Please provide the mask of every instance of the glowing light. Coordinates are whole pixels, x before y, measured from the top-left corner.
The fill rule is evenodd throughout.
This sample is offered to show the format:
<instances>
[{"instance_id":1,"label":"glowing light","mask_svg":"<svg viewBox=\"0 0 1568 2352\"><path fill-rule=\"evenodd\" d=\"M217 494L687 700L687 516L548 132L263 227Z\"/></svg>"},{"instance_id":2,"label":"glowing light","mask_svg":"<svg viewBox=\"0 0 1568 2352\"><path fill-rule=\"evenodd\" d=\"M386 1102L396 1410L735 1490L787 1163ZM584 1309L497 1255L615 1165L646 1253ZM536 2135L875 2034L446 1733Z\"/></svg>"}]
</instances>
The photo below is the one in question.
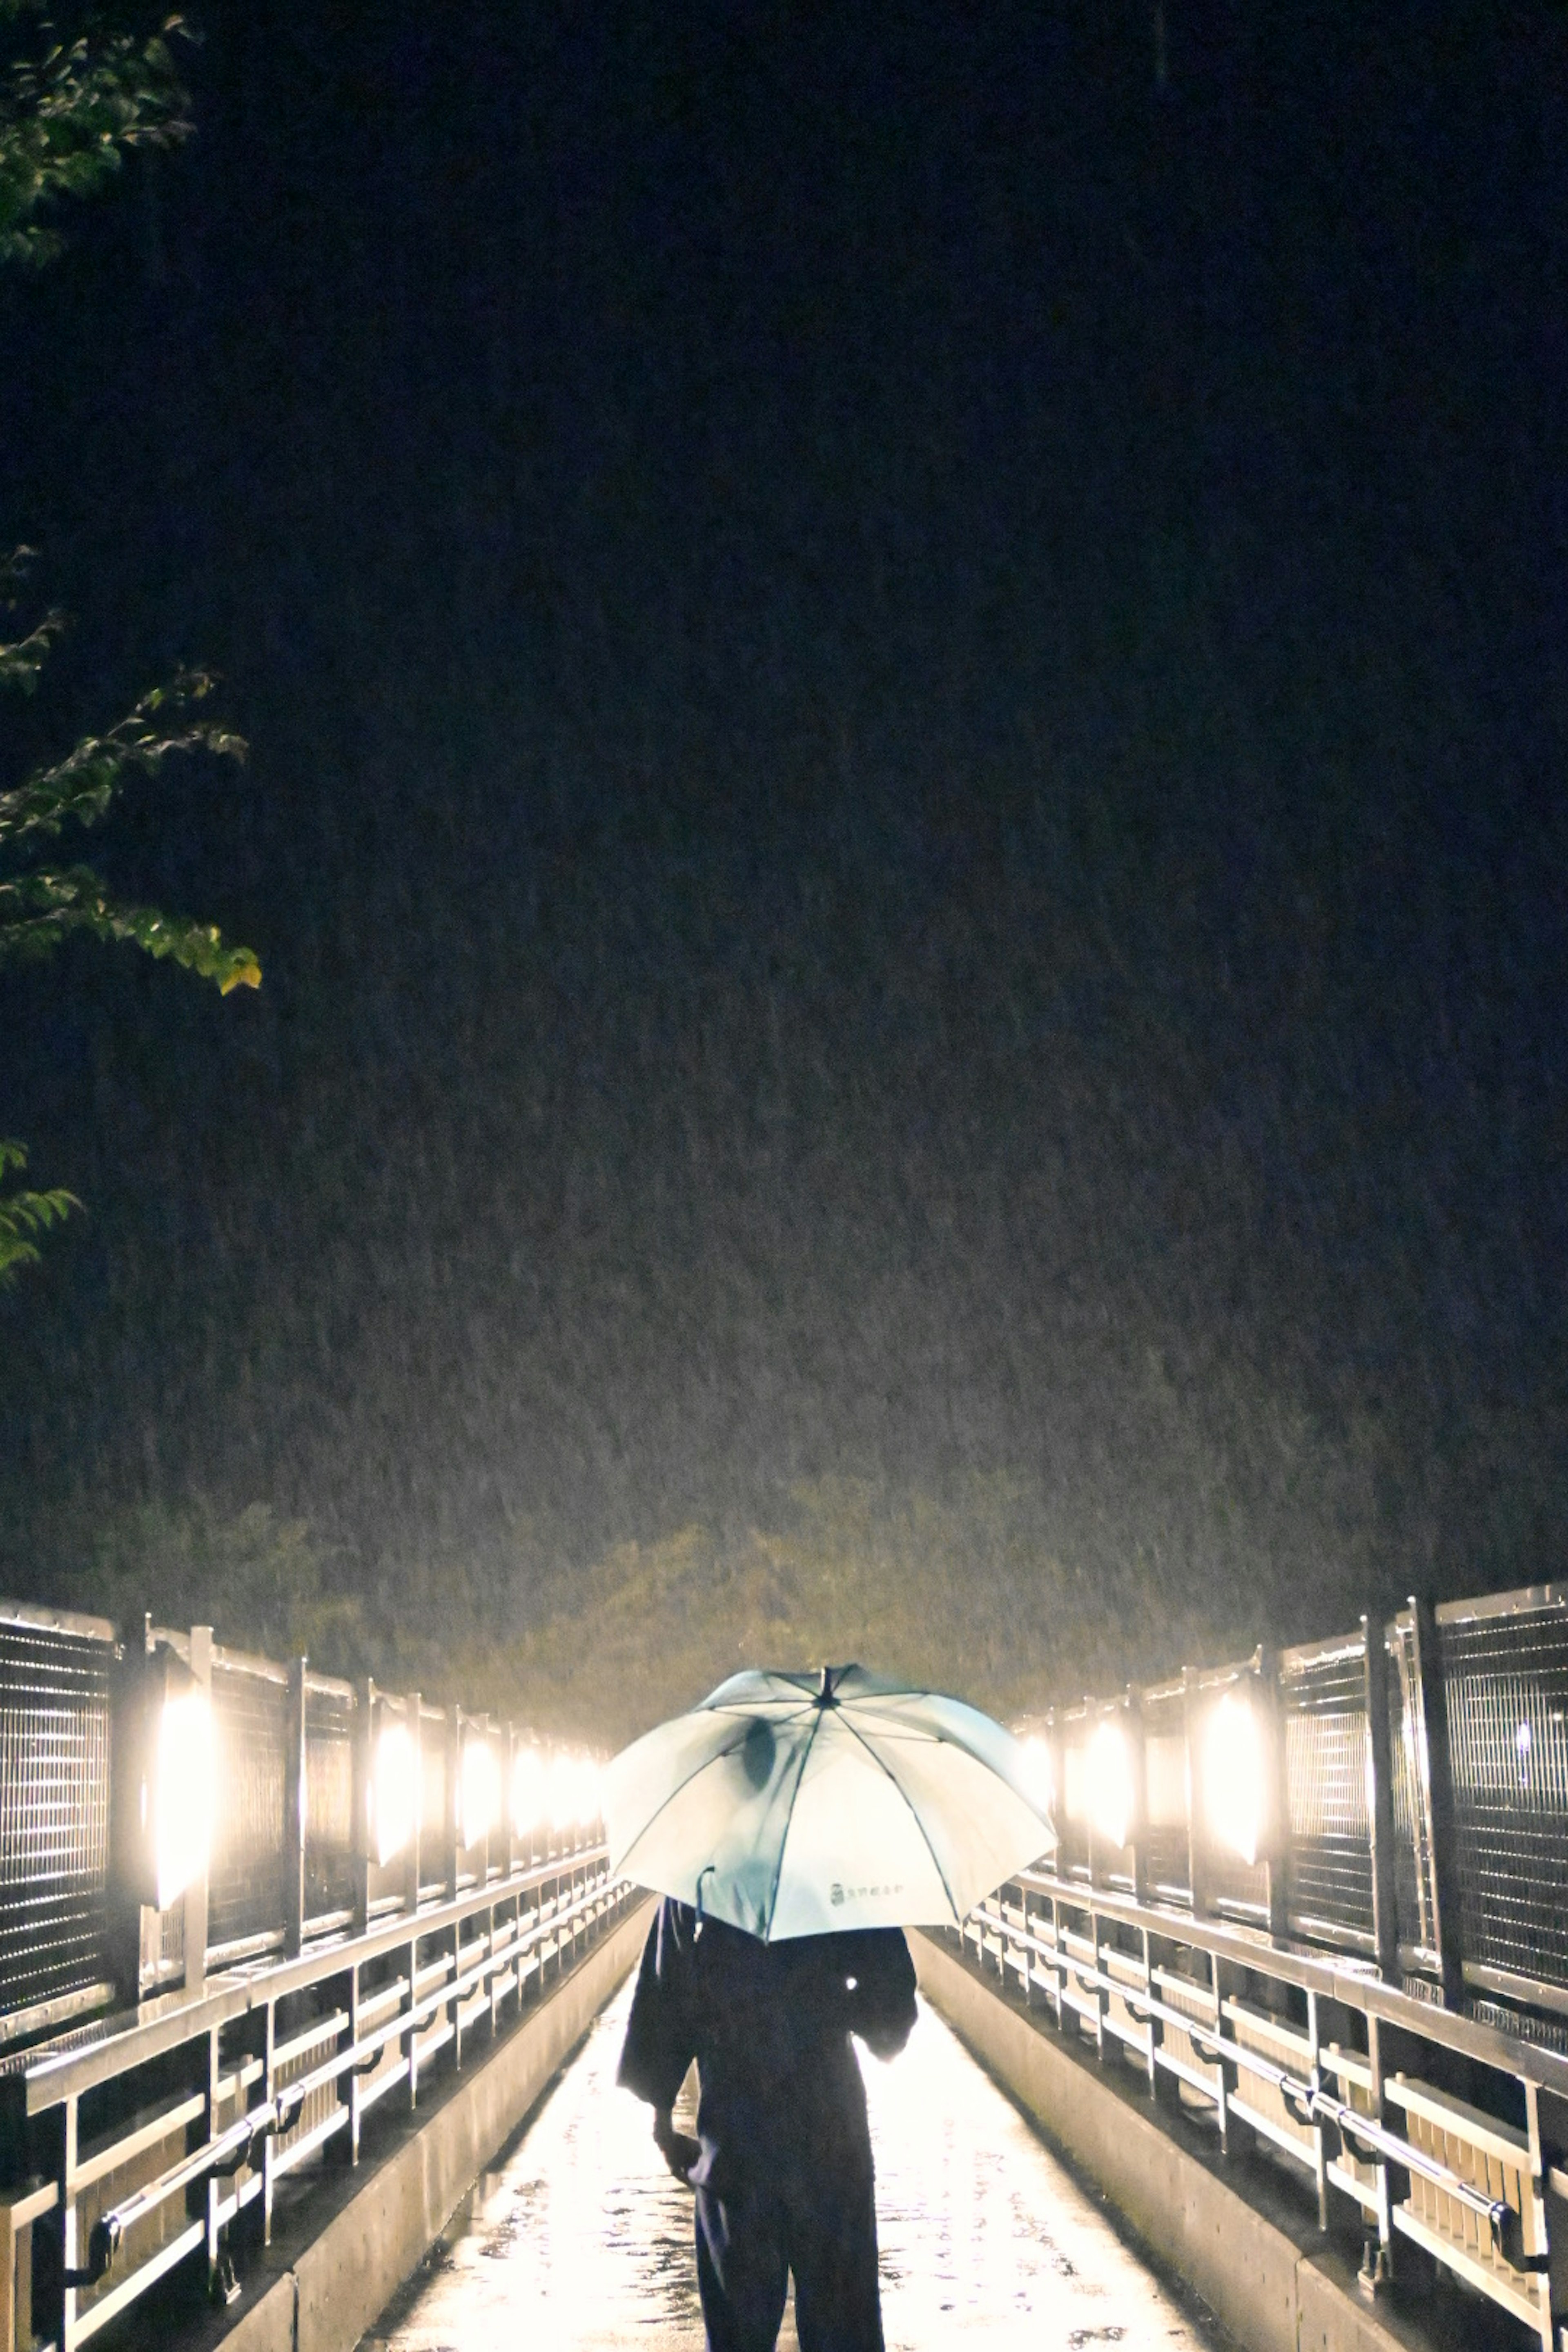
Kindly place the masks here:
<instances>
[{"instance_id":1,"label":"glowing light","mask_svg":"<svg viewBox=\"0 0 1568 2352\"><path fill-rule=\"evenodd\" d=\"M548 1780L543 1759L535 1748L519 1747L513 1759L510 1798L512 1825L515 1837L525 1842L546 1822L548 1805Z\"/></svg>"},{"instance_id":2,"label":"glowing light","mask_svg":"<svg viewBox=\"0 0 1568 2352\"><path fill-rule=\"evenodd\" d=\"M1096 1726L1085 1755L1089 1811L1093 1826L1112 1848L1124 1848L1130 1841L1136 1816L1136 1795L1131 1744L1123 1727L1107 1717Z\"/></svg>"},{"instance_id":3,"label":"glowing light","mask_svg":"<svg viewBox=\"0 0 1568 2352\"><path fill-rule=\"evenodd\" d=\"M601 1801L599 1767L590 1759L562 1751L552 1758L548 1769L547 1813L551 1828L558 1832L587 1825L598 1818Z\"/></svg>"},{"instance_id":4,"label":"glowing light","mask_svg":"<svg viewBox=\"0 0 1568 2352\"><path fill-rule=\"evenodd\" d=\"M460 1808L459 1830L460 1843L467 1849L487 1839L500 1811L500 1773L495 1750L488 1738L471 1733L463 1743L459 1788Z\"/></svg>"},{"instance_id":5,"label":"glowing light","mask_svg":"<svg viewBox=\"0 0 1568 2352\"><path fill-rule=\"evenodd\" d=\"M1022 1742L1026 1791L1043 1817L1048 1818L1054 1811L1056 1797L1052 1755L1047 1742L1037 1736L1030 1736Z\"/></svg>"},{"instance_id":6,"label":"glowing light","mask_svg":"<svg viewBox=\"0 0 1568 2352\"><path fill-rule=\"evenodd\" d=\"M1210 1715L1204 1739L1202 1756L1202 1792L1205 1821L1212 1839L1249 1864L1256 1863L1263 1842L1270 1799L1267 1750L1258 1711L1246 1693L1228 1690Z\"/></svg>"},{"instance_id":7,"label":"glowing light","mask_svg":"<svg viewBox=\"0 0 1568 2352\"><path fill-rule=\"evenodd\" d=\"M419 1812L421 1798L419 1758L407 1727L399 1721L384 1723L376 1740L373 1773L367 1793L370 1848L378 1864L384 1866L411 1843Z\"/></svg>"},{"instance_id":8,"label":"glowing light","mask_svg":"<svg viewBox=\"0 0 1568 2352\"><path fill-rule=\"evenodd\" d=\"M212 1842L215 1776L215 1761L211 1709L206 1691L193 1684L164 1697L158 1717L151 1798L156 1906L166 1910L206 1868ZM145 1810L149 1793L144 1782L142 1801Z\"/></svg>"}]
</instances>

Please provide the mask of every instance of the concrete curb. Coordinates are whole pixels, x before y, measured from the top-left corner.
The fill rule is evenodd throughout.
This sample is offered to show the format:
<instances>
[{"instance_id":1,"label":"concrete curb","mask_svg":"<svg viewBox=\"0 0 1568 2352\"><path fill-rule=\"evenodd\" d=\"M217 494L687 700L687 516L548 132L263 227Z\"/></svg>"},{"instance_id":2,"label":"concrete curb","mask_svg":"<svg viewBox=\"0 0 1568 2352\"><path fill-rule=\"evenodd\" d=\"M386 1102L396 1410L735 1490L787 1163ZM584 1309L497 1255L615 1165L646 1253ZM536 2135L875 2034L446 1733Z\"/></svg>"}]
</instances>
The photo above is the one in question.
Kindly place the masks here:
<instances>
[{"instance_id":1,"label":"concrete curb","mask_svg":"<svg viewBox=\"0 0 1568 2352\"><path fill-rule=\"evenodd\" d=\"M624 1919L485 2059L446 2087L443 2096L393 2149L344 2178L342 2199L314 2236L290 2255L277 2249L248 2281L244 2305L205 2339L205 2352L350 2352L416 2268L485 2165L502 2148L637 1959L652 1907L644 1903Z\"/></svg>"},{"instance_id":2,"label":"concrete curb","mask_svg":"<svg viewBox=\"0 0 1568 2352\"><path fill-rule=\"evenodd\" d=\"M995 1991L943 1945L919 1932L910 1937L921 1991L974 2055L1119 2210L1140 2241L1196 2293L1247 2352L1431 2352L1434 2339L1399 2313L1366 2302L1356 2288L1352 2269L1304 2217L1300 2221L1272 2196L1266 2177L1226 2166L1184 2141L1137 2090Z\"/></svg>"}]
</instances>

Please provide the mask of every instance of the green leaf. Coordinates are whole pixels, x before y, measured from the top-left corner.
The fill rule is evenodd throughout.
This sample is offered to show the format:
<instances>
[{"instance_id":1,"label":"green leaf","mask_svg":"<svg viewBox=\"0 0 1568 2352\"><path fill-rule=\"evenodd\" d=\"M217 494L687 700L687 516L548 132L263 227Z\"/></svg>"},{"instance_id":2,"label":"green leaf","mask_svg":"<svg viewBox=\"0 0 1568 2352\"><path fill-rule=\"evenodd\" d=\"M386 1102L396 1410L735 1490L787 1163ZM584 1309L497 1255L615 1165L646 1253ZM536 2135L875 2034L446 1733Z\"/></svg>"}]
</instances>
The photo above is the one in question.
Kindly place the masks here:
<instances>
[{"instance_id":1,"label":"green leaf","mask_svg":"<svg viewBox=\"0 0 1568 2352\"><path fill-rule=\"evenodd\" d=\"M125 719L101 736L85 735L63 759L0 794L0 855L26 844L21 855L59 835L67 822L93 825L106 814L129 774L155 774L168 756L201 751L242 761L247 749L242 737L201 719L179 722L213 690L211 674L191 669L144 694ZM93 868L79 864L58 869L24 865L17 872L0 869L0 963L47 954L74 932L137 947L158 959L169 959L215 982L223 993L261 984L260 963L252 950L226 943L217 928L120 899Z\"/></svg>"},{"instance_id":2,"label":"green leaf","mask_svg":"<svg viewBox=\"0 0 1568 2352\"><path fill-rule=\"evenodd\" d=\"M258 959L248 948L226 944L217 928L114 898L92 868L78 866L57 871L37 870L0 881L0 961L27 959L49 952L69 936L82 933L110 943L135 945L157 960L168 959L216 982L225 995L238 986L259 987L261 975Z\"/></svg>"},{"instance_id":3,"label":"green leaf","mask_svg":"<svg viewBox=\"0 0 1568 2352\"><path fill-rule=\"evenodd\" d=\"M72 1193L58 1187L52 1190L0 1192L0 1289L10 1286L18 1266L38 1263L39 1254L35 1236L48 1232L82 1205ZM26 1166L27 1148L14 1139L0 1139L0 1175L9 1169L20 1172Z\"/></svg>"},{"instance_id":4,"label":"green leaf","mask_svg":"<svg viewBox=\"0 0 1568 2352\"><path fill-rule=\"evenodd\" d=\"M177 16L149 37L117 31L94 13L75 40L60 42L37 8L7 0L0 8L0 23L37 16L38 46L34 54L13 60L0 83L0 258L38 268L58 256L64 241L47 217L58 198L89 196L120 170L124 152L137 147L170 147L190 135L186 94L175 68L169 42L184 29Z\"/></svg>"},{"instance_id":5,"label":"green leaf","mask_svg":"<svg viewBox=\"0 0 1568 2352\"><path fill-rule=\"evenodd\" d=\"M12 643L0 643L0 685L15 685L24 692L32 692L45 659L66 625L64 614L52 608L26 635ZM0 610L15 611L19 591L34 551L20 545L0 560Z\"/></svg>"},{"instance_id":6,"label":"green leaf","mask_svg":"<svg viewBox=\"0 0 1568 2352\"><path fill-rule=\"evenodd\" d=\"M58 835L67 819L89 825L104 816L118 789L131 772L153 774L169 755L203 751L243 761L247 748L242 737L206 720L172 727L169 719L205 699L216 682L209 672L181 669L173 680L144 694L126 717L102 736L85 735L59 762L37 772L22 784L0 794L0 846L30 835Z\"/></svg>"}]
</instances>

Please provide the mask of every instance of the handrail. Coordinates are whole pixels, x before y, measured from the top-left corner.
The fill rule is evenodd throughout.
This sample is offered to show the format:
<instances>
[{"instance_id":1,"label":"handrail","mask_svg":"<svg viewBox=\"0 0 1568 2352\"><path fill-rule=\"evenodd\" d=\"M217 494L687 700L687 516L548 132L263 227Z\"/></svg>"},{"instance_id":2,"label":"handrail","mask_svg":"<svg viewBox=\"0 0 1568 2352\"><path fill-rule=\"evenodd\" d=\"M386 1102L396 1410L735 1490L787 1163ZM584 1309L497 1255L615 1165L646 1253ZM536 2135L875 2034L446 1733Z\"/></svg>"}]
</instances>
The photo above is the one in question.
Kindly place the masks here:
<instances>
[{"instance_id":1,"label":"handrail","mask_svg":"<svg viewBox=\"0 0 1568 2352\"><path fill-rule=\"evenodd\" d=\"M101 2019L51 2043L0 2058L0 2095L8 2083L24 2083L26 2113L34 2116L195 2036L406 1944L450 1930L479 1912L579 1870L602 1868L607 1849L600 1843L524 1867L448 1897L389 1915L359 1937L338 1936L315 1938L297 1958L243 1964L207 1979L199 1993L178 1989L144 2002L133 2012Z\"/></svg>"},{"instance_id":2,"label":"handrail","mask_svg":"<svg viewBox=\"0 0 1568 2352\"><path fill-rule=\"evenodd\" d=\"M94 2288L109 2275L128 2233L163 2204L209 2179L231 2177L256 2158L262 2145L292 2130L311 2097L347 2078L373 2074L389 2045L406 2037L411 2044L423 2027L448 2009L460 2019L462 2003L489 1979L502 1978L520 1993L528 1969L540 1963L540 1948L570 1935L626 1892L626 1882L610 1882L603 1847L543 1868L542 1876L575 1875L584 1861L596 1866L593 1878L564 1899L547 1900L500 1925L468 1965L436 1967L440 1980L423 1994L405 1979L367 1997L373 2011L391 1998L400 2003L392 2015L247 2109L244 2115L131 2192L96 2219L89 2234L86 2263L63 2269L60 2283L68 2289ZM491 1883L480 1900L431 1913L405 1915L393 1944L447 1927L460 1931L462 1920L484 1904L526 1897L534 1882L521 1877ZM381 1932L338 1947L323 1977L355 1969L388 1948L390 1939ZM297 1969L271 1969L256 1990L275 2003L292 1987ZM195 2040L204 2031L195 2002L176 2014L183 2040ZM349 2022L346 2011L319 2021L306 2040L328 2038ZM123 2073L147 2061L147 2051L127 2052L132 2034L115 2044ZM181 2109L155 2120L177 2130Z\"/></svg>"},{"instance_id":3,"label":"handrail","mask_svg":"<svg viewBox=\"0 0 1568 2352\"><path fill-rule=\"evenodd\" d=\"M1413 2171L1489 2223L1496 2249L1502 2252L1510 2209L1503 2200L1490 2198L1405 2139L1326 2093L1319 2083L1300 2078L1195 2017L1055 1948L982 1904L974 1915L1006 1935L1010 1942L1029 1948L1058 1973L1121 1998L1140 2024L1154 2017L1186 2032L1198 2052L1213 2063L1228 2062L1270 2084L1308 2120L1328 2121L1365 2147L1406 2170Z\"/></svg>"},{"instance_id":4,"label":"handrail","mask_svg":"<svg viewBox=\"0 0 1568 2352\"><path fill-rule=\"evenodd\" d=\"M1360 2009L1462 2055L1475 2057L1568 2099L1568 2053L1416 1997L1379 1974L1373 1960L1320 1947L1309 1947L1271 1938L1265 1927L1144 1899L1125 1889L1064 1877L1037 1866L1015 1874L1013 1882L1077 1910L1100 1916L1247 1967L1261 1968L1287 1982ZM1467 1969L1467 1980L1488 1990L1484 1972Z\"/></svg>"}]
</instances>

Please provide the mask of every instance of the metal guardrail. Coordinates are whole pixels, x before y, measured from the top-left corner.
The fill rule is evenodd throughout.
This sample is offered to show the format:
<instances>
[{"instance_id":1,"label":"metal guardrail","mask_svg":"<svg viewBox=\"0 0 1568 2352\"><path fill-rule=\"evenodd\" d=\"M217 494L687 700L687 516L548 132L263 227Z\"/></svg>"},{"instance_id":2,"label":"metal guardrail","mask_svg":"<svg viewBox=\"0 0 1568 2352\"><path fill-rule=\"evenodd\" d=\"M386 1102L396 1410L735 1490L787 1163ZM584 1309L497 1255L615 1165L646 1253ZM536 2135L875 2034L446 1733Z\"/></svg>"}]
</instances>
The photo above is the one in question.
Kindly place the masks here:
<instances>
[{"instance_id":1,"label":"metal guardrail","mask_svg":"<svg viewBox=\"0 0 1568 2352\"><path fill-rule=\"evenodd\" d=\"M1412 2250L1504 2309L1549 2352L1568 2352L1568 1588L1549 1585L1431 1609L1415 1599L1391 1622L1364 1618L1356 1632L1051 1711L1019 1727L1040 1745L1060 1838L1049 1865L1026 1874L979 1910L962 1937L1068 2032L1139 2066L1152 2092L1211 2120L1222 2146L1259 2139L1314 2186L1321 2224L1364 2229L1363 2283L1374 2292Z\"/></svg>"},{"instance_id":2,"label":"metal guardrail","mask_svg":"<svg viewBox=\"0 0 1568 2352\"><path fill-rule=\"evenodd\" d=\"M493 2036L556 1976L567 1972L633 1896L631 1888L610 1882L602 1843L518 1868L360 1932L323 1937L294 1960L266 1956L209 1976L200 1992L177 1991L18 2053L0 2063L0 2124L11 2180L0 2195L0 2351L75 2352L142 2299L179 2263L204 2263L209 2293L221 2303L237 2292L237 2263L269 2241L280 2195L303 2187L312 2159L359 2163L367 2131L380 2117L415 2108L435 2078L458 2066L474 2032Z\"/></svg>"},{"instance_id":3,"label":"metal guardrail","mask_svg":"<svg viewBox=\"0 0 1568 2352\"><path fill-rule=\"evenodd\" d=\"M0 1601L0 2046L33 2038L100 2009L174 1988L199 1989L206 1971L268 1953L295 1955L312 1940L478 1882L493 1865L545 1860L587 1825L538 1821L512 1834L508 1779L521 1735L462 1709L316 1673L303 1657L283 1664L219 1646L207 1630L143 1629L123 1644L108 1621ZM178 1901L162 1910L130 1900L114 1867L116 1747L123 1748L128 1688L150 1660L174 1657L208 1696L214 1791L212 1851ZM376 1732L389 1721L403 1725L413 1741L419 1798L413 1835L384 1866L372 1853L363 1811ZM499 1821L485 1840L465 1846L459 1780L465 1741L477 1733L493 1746L501 1789Z\"/></svg>"},{"instance_id":4,"label":"metal guardrail","mask_svg":"<svg viewBox=\"0 0 1568 2352\"><path fill-rule=\"evenodd\" d=\"M209 1629L142 1632L123 1645L103 1620L0 1603L0 2044L15 2053L0 2066L0 2323L71 2352L198 2247L220 2286L236 2224L269 2227L275 2189L331 2147L356 2152L363 2114L515 1995L559 1952L560 1930L615 1905L592 1826L509 1818L470 1837L463 1777L477 1745L504 1784L521 1744L510 1727L215 1644ZM1061 1840L1050 1874L1033 1874L980 1916L974 1933L1057 2016L1134 2053L1161 2087L1309 2168L1325 2220L1333 2190L1371 2221L1373 2277L1408 2240L1550 2339L1557 2303L1549 2212L1568 2165L1568 1589L1547 1586L1430 1610L1416 1601L1389 1622L1047 1713L1029 1727L1045 1750ZM211 1847L161 1910L132 1891L123 1860L135 1697L153 1670L203 1693L216 1798ZM416 1757L413 1820L384 1860L371 1828L379 1740L391 1726ZM1254 1804L1247 1835L1214 1818L1207 1743L1227 1704Z\"/></svg>"},{"instance_id":5,"label":"metal guardrail","mask_svg":"<svg viewBox=\"0 0 1568 2352\"><path fill-rule=\"evenodd\" d=\"M1266 1927L1194 1917L1172 1905L1039 1869L1021 1874L979 1908L953 1939L1068 2034L1138 2070L1151 2096L1209 2123L1226 2155L1263 2142L1315 2196L1320 2228L1350 2227L1363 2235L1363 2284L1374 2294L1406 2266L1410 2249L1508 2313L1547 2352L1561 2352L1568 2316L1568 2056L1382 1979L1373 1961L1272 1939Z\"/></svg>"},{"instance_id":6,"label":"metal guardrail","mask_svg":"<svg viewBox=\"0 0 1568 2352\"><path fill-rule=\"evenodd\" d=\"M358 2162L366 2120L415 2105L432 2071L459 2064L466 2036L500 2025L585 1949L630 1894L612 1884L583 1763L463 1709L222 1648L207 1630L143 1629L123 1645L104 1620L0 1602L0 2351L77 2352L184 2264L225 2299L247 2249L268 2241L279 2198L301 2193L312 2162ZM184 1837L175 1894L165 1893L163 1823ZM158 1746L184 1727L188 1753Z\"/></svg>"},{"instance_id":7,"label":"metal guardrail","mask_svg":"<svg viewBox=\"0 0 1568 2352\"><path fill-rule=\"evenodd\" d=\"M1026 1726L1047 1750L1061 1842L1056 1864L1067 1880L1120 1891L1374 1960L1384 1976L1460 2009L1568 2048L1568 1588L1549 1585L1432 1609L1415 1600L1390 1622L1364 1620L1355 1632L1053 1710ZM1264 1730L1257 1773L1274 1786L1273 1818L1250 1857L1211 1834L1201 1797L1203 1728L1227 1693L1244 1693ZM1109 1724L1125 1750L1122 1822L1109 1830L1093 1783Z\"/></svg>"}]
</instances>

